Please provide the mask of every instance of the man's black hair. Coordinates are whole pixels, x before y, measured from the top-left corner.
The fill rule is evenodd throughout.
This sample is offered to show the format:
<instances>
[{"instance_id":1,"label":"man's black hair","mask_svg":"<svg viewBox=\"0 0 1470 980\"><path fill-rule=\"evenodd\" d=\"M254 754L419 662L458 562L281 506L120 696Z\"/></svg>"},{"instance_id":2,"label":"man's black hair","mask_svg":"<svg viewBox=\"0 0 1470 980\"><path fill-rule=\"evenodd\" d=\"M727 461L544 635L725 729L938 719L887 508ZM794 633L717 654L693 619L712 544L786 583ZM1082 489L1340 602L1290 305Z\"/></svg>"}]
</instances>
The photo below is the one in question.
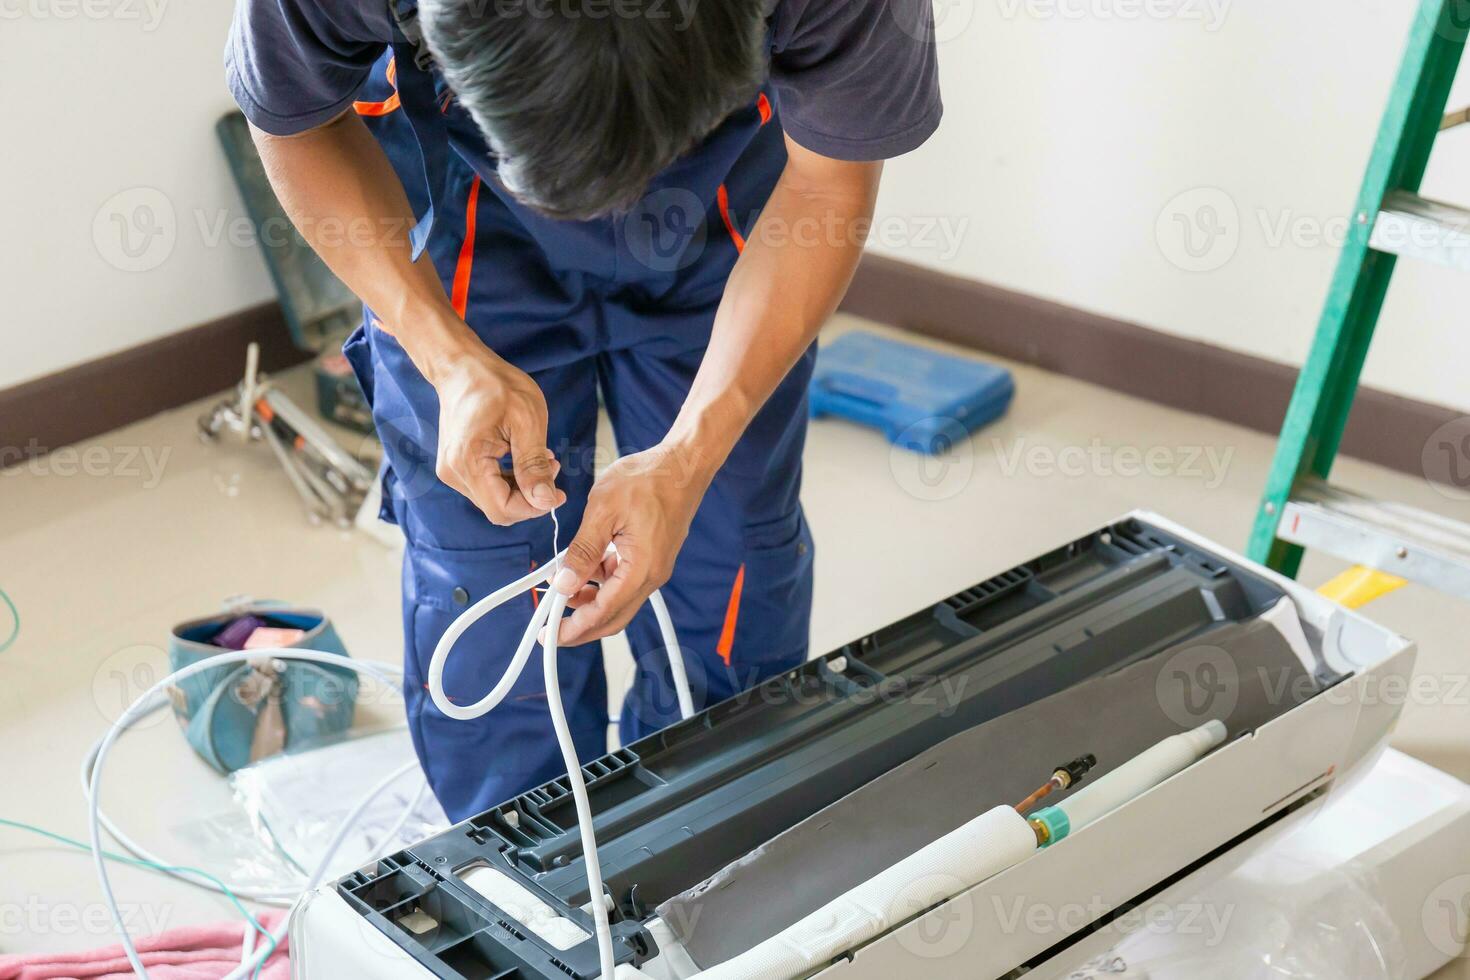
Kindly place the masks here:
<instances>
[{"instance_id":1,"label":"man's black hair","mask_svg":"<svg viewBox=\"0 0 1470 980\"><path fill-rule=\"evenodd\" d=\"M543 213L557 218L586 219L632 209L657 174L704 138L734 110L754 99L765 72L765 0L421 0L420 11L426 41L451 89L482 130L499 161L500 177L518 198Z\"/></svg>"}]
</instances>

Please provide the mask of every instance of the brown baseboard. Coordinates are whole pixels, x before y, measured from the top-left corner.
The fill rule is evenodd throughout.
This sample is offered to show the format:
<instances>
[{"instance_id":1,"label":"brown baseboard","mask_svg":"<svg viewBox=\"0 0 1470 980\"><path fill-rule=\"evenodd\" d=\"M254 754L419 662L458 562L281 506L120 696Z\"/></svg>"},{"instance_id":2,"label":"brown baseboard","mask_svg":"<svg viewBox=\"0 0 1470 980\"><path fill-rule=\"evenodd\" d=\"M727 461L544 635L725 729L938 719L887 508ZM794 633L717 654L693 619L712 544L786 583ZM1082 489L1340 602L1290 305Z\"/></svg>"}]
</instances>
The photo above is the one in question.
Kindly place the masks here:
<instances>
[{"instance_id":1,"label":"brown baseboard","mask_svg":"<svg viewBox=\"0 0 1470 980\"><path fill-rule=\"evenodd\" d=\"M1162 404L1274 434L1279 432L1298 372L1295 368L996 287L869 253L864 259L842 309L846 312L1067 375ZM1464 413L1365 387L1360 390L1342 445L1344 454L1422 477L1422 448L1436 428Z\"/></svg>"},{"instance_id":2,"label":"brown baseboard","mask_svg":"<svg viewBox=\"0 0 1470 980\"><path fill-rule=\"evenodd\" d=\"M10 465L226 389L237 383L243 374L246 347L251 341L260 343L262 370L278 370L302 362L309 356L294 346L278 304L268 303L0 391L0 465Z\"/></svg>"},{"instance_id":3,"label":"brown baseboard","mask_svg":"<svg viewBox=\"0 0 1470 980\"><path fill-rule=\"evenodd\" d=\"M1279 431L1297 373L1291 367L880 256L867 255L842 308L851 313L1087 381L1166 405L1274 434ZM84 439L231 387L242 374L244 349L253 340L261 345L261 369L272 372L304 361L309 356L293 346L278 304L268 303L148 343L0 391L0 466ZM1422 476L1421 448L1436 429L1463 413L1370 388L1361 389L1342 446L1347 455Z\"/></svg>"}]
</instances>

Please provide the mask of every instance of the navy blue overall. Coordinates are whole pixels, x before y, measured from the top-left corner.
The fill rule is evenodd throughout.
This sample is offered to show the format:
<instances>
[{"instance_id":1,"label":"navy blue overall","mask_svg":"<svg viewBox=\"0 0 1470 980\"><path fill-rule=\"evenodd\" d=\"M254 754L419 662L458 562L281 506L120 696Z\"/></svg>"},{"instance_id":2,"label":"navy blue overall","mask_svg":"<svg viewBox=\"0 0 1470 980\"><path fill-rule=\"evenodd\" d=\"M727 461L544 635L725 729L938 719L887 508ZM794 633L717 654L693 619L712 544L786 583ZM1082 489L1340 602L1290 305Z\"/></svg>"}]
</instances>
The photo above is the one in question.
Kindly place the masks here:
<instances>
[{"instance_id":1,"label":"navy blue overall","mask_svg":"<svg viewBox=\"0 0 1470 980\"><path fill-rule=\"evenodd\" d=\"M786 161L784 142L768 91L725 121L702 145L659 176L641 206L625 216L586 222L551 221L518 204L501 186L482 136L432 66L414 64L415 48L402 38L383 56L357 109L379 138L423 220L415 231L459 313L490 348L535 378L549 407L548 446L562 465L558 483L570 499L558 512L563 548L579 524L598 461L647 449L662 440L686 397L708 342L716 308L755 214L765 203ZM451 721L435 708L424 687L429 657L445 628L466 606L553 557L552 526L548 518L501 529L435 476L437 397L395 340L369 310L345 349L366 392L385 448L384 516L400 525L408 541L402 579L407 712L413 740L433 788L452 819L464 819L564 772L548 716L541 670L531 665L506 701L477 722ZM808 351L748 428L700 506L665 594L687 664L697 708L706 706L805 661L812 593L812 545L798 499L812 351ZM501 676L540 596L527 595L486 616L460 640L445 676L445 692L463 704L479 700ZM677 708L653 613L645 606L626 631L638 666L621 714L619 739L624 745L677 719ZM559 676L579 754L586 761L607 751L608 693L600 645L562 650ZM612 425L617 450L597 445L599 391Z\"/></svg>"}]
</instances>

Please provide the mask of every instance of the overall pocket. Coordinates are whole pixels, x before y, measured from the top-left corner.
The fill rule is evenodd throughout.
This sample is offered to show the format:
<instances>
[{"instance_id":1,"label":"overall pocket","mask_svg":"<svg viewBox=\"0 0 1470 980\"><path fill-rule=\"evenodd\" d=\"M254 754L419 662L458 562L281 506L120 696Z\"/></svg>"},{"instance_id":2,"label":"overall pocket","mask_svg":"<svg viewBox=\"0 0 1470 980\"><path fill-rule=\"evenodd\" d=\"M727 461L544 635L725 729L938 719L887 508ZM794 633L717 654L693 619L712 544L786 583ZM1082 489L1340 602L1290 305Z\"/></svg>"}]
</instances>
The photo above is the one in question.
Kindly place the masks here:
<instances>
[{"instance_id":1,"label":"overall pocket","mask_svg":"<svg viewBox=\"0 0 1470 980\"><path fill-rule=\"evenodd\" d=\"M416 545L408 550L410 594L404 597L413 607L413 664L418 684L423 685L435 647L451 623L472 604L531 571L530 545L522 542L486 548L462 550ZM508 663L535 609L533 594L524 594L508 601L476 622L459 640L444 672L444 691L455 703L468 704L480 700L496 684ZM539 673L528 665L511 697L528 684L539 692Z\"/></svg>"}]
</instances>

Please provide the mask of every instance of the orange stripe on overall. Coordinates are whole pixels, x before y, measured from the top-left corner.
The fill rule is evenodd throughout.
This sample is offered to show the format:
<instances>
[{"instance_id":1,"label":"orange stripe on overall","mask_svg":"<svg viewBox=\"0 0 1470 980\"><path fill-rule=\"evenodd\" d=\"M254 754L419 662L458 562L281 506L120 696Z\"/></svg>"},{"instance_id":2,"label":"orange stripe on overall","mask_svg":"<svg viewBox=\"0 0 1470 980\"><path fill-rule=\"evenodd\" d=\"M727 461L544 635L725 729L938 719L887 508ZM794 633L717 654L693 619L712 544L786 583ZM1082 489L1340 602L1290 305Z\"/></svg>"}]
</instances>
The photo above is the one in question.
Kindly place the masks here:
<instances>
[{"instance_id":1,"label":"orange stripe on overall","mask_svg":"<svg viewBox=\"0 0 1470 980\"><path fill-rule=\"evenodd\" d=\"M395 91L385 100L377 102L367 101L357 101L352 104L354 109L360 116L377 117L388 115L400 107L400 97L396 89L396 59L390 58L386 71L386 78L390 85L394 85Z\"/></svg>"},{"instance_id":2,"label":"orange stripe on overall","mask_svg":"<svg viewBox=\"0 0 1470 980\"><path fill-rule=\"evenodd\" d=\"M732 587L720 636L717 642L717 653L726 665L730 666L738 619L746 565L742 563L737 571Z\"/></svg>"},{"instance_id":3,"label":"orange stripe on overall","mask_svg":"<svg viewBox=\"0 0 1470 980\"><path fill-rule=\"evenodd\" d=\"M734 223L729 207L729 198L727 186L722 183L717 190L717 200L722 220L738 252L743 252L746 245L746 240ZM773 118L773 109L767 96L763 91L758 97L756 105L760 118L760 125L765 126Z\"/></svg>"},{"instance_id":4,"label":"orange stripe on overall","mask_svg":"<svg viewBox=\"0 0 1470 980\"><path fill-rule=\"evenodd\" d=\"M451 292L451 305L461 320L466 316L470 281L474 256L477 203L481 180L477 175L472 181L466 203L465 234L457 261Z\"/></svg>"}]
</instances>

